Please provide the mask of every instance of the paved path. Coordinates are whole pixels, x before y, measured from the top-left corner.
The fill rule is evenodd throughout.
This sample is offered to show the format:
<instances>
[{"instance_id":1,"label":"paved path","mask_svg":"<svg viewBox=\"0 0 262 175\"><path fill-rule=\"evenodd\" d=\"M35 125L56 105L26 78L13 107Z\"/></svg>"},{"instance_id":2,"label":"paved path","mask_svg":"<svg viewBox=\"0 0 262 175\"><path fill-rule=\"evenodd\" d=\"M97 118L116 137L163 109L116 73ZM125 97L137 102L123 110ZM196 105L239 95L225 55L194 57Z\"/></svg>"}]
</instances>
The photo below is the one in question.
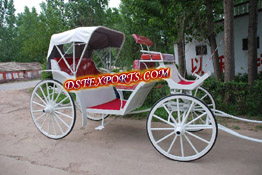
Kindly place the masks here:
<instances>
[{"instance_id":1,"label":"paved path","mask_svg":"<svg viewBox=\"0 0 262 175\"><path fill-rule=\"evenodd\" d=\"M46 175L50 174L59 175L235 175L261 175L262 171L262 153L261 144L240 139L220 131L217 141L213 149L205 156L199 160L188 163L183 163L170 160L159 154L153 147L148 139L146 131L146 120L125 119L125 118L117 120L109 125L102 131L98 131L94 129L100 123L89 121L85 127L81 127L81 116L78 110L76 124L72 132L65 138L58 140L49 139L41 134L34 125L30 115L29 106L31 92L30 94L27 90L0 91L0 175ZM258 138L262 138L262 130L256 131L242 130L242 128L238 131Z\"/></svg>"},{"instance_id":2,"label":"paved path","mask_svg":"<svg viewBox=\"0 0 262 175\"><path fill-rule=\"evenodd\" d=\"M39 82L41 81L39 80L34 80L30 81L16 82L14 82L0 84L0 91L13 90L17 90L29 88L33 87Z\"/></svg>"}]
</instances>

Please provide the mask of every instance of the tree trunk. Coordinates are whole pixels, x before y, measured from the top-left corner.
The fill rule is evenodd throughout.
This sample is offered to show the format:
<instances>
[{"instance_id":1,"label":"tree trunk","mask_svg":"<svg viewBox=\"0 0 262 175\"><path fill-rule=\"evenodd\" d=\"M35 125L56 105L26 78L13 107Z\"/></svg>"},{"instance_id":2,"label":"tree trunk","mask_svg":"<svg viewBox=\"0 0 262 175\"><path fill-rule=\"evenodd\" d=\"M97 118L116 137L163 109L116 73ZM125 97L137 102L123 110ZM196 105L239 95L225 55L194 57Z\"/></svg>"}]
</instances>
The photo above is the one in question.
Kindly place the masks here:
<instances>
[{"instance_id":1,"label":"tree trunk","mask_svg":"<svg viewBox=\"0 0 262 175\"><path fill-rule=\"evenodd\" d=\"M178 59L179 67L179 71L182 77L183 76L185 79L186 75L186 65L185 61L184 46L184 37L183 39L179 39L178 44L177 42L178 54Z\"/></svg>"},{"instance_id":2,"label":"tree trunk","mask_svg":"<svg viewBox=\"0 0 262 175\"><path fill-rule=\"evenodd\" d=\"M234 3L233 5L234 0L224 0L224 57L225 61L224 62L225 66L224 81L231 81L234 79L235 73L235 69L234 50L234 12Z\"/></svg>"},{"instance_id":3,"label":"tree trunk","mask_svg":"<svg viewBox=\"0 0 262 175\"><path fill-rule=\"evenodd\" d=\"M257 5L258 1L256 0L250 0L249 3L249 16L248 35L248 81L252 86L254 83L254 82L257 78L257 33L258 15L258 10Z\"/></svg>"},{"instance_id":4,"label":"tree trunk","mask_svg":"<svg viewBox=\"0 0 262 175\"><path fill-rule=\"evenodd\" d=\"M187 71L186 70L185 50L185 45L184 40L185 40L184 36L185 22L185 14L184 12L181 23L180 24L180 31L178 35L179 35L178 44L177 42L178 52L178 59L179 67L179 71L181 75L181 76L185 78L186 76Z\"/></svg>"},{"instance_id":5,"label":"tree trunk","mask_svg":"<svg viewBox=\"0 0 262 175\"><path fill-rule=\"evenodd\" d=\"M212 11L213 11L213 7L212 0L206 0L206 4L207 10L206 9L208 32L208 39L210 44L211 50L211 54L214 53L213 58L213 65L215 78L218 80L222 80L222 75L221 70L219 64L219 60L218 51L214 52L217 47L216 40L216 36L214 28L214 19Z\"/></svg>"}]
</instances>

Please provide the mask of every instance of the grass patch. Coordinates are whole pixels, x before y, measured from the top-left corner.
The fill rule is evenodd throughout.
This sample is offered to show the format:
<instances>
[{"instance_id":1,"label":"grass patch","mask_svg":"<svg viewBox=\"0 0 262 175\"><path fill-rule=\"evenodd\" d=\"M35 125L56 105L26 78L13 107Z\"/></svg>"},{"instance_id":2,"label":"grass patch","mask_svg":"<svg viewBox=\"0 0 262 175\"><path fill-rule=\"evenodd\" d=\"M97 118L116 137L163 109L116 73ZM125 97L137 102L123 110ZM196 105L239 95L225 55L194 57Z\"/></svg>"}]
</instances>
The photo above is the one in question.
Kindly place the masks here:
<instances>
[{"instance_id":1,"label":"grass patch","mask_svg":"<svg viewBox=\"0 0 262 175\"><path fill-rule=\"evenodd\" d=\"M235 130L240 130L240 127L236 125L234 125L233 128Z\"/></svg>"},{"instance_id":2,"label":"grass patch","mask_svg":"<svg viewBox=\"0 0 262 175\"><path fill-rule=\"evenodd\" d=\"M257 125L255 128L256 131L261 130L262 130L262 125Z\"/></svg>"}]
</instances>

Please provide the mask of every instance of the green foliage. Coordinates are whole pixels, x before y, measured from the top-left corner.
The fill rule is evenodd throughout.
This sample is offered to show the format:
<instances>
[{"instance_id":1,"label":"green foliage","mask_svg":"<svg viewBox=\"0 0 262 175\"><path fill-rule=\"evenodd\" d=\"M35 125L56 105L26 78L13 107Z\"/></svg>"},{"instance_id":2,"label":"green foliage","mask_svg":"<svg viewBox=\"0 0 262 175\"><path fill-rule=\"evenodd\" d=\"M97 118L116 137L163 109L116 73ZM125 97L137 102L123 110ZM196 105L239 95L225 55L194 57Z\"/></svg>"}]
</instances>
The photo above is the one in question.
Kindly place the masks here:
<instances>
[{"instance_id":1,"label":"green foliage","mask_svg":"<svg viewBox=\"0 0 262 175\"><path fill-rule=\"evenodd\" d=\"M151 108L155 103L163 97L168 96L166 95L170 95L170 90L166 82L162 81L159 82L158 81L152 90L151 90L146 99L144 105Z\"/></svg>"},{"instance_id":2,"label":"green foliage","mask_svg":"<svg viewBox=\"0 0 262 175\"><path fill-rule=\"evenodd\" d=\"M0 0L1 7L0 16L1 25L0 32L0 41L1 61L7 61L30 62L35 61L43 63L46 57L51 35L63 31L81 26L89 26L100 25L121 31L126 34L126 41L120 57L116 63L116 66L121 68L126 67L130 67L135 59L139 59L140 55L139 50L139 46L134 41L131 35L135 33L149 37L153 42L153 50L171 53L173 52L173 45L178 38L178 34L182 29L181 19L186 15L185 29L185 33L193 36L193 33L202 31L200 24L205 23L205 19L200 18L204 11L203 0L191 1L181 1L175 0L169 1L155 0L157 1L139 0L122 0L120 9L113 8L108 8L108 0L73 0L68 2L59 0L47 0L41 3L41 10L38 15L35 8L30 9L26 6L24 12L15 16L14 11L13 0ZM115 57L117 53L113 51L112 55Z\"/></svg>"},{"instance_id":3,"label":"green foliage","mask_svg":"<svg viewBox=\"0 0 262 175\"><path fill-rule=\"evenodd\" d=\"M45 55L43 55L43 50L41 42L42 40L41 36L42 36L39 29L42 27L39 21L38 15L35 8L34 9L33 7L31 12L28 7L25 7L25 8L24 12L18 15L17 20L17 36L15 39L16 47L18 48L16 52L15 61L22 62L39 62L43 63Z\"/></svg>"},{"instance_id":4,"label":"green foliage","mask_svg":"<svg viewBox=\"0 0 262 175\"><path fill-rule=\"evenodd\" d=\"M205 87L213 96L216 102L216 109L220 110L233 115L243 115L253 117L253 116L261 118L262 116L262 107L261 109L262 103L262 75L260 75L260 79L255 82L254 86L250 86L247 82L246 74L239 76L235 76L238 81L230 82L222 82L218 81L213 77L208 78L210 79L205 80L203 87ZM144 104L145 107L150 108L161 98L170 94L169 88L167 84L163 82L158 82L148 95ZM161 83L162 87L158 88ZM146 114L142 114L145 116L146 118Z\"/></svg>"},{"instance_id":5,"label":"green foliage","mask_svg":"<svg viewBox=\"0 0 262 175\"><path fill-rule=\"evenodd\" d=\"M15 13L15 9L13 4L13 0L0 0L0 54L1 52L0 62L13 61L12 59L14 58L15 54L15 47L14 38L16 34L15 21L16 23Z\"/></svg>"},{"instance_id":6,"label":"green foliage","mask_svg":"<svg viewBox=\"0 0 262 175\"><path fill-rule=\"evenodd\" d=\"M41 79L43 80L48 79L52 79L52 73L50 72L42 72L41 75ZM46 59L42 65L42 70L46 70L47 68L46 67L47 63L46 65Z\"/></svg>"},{"instance_id":7,"label":"green foliage","mask_svg":"<svg viewBox=\"0 0 262 175\"><path fill-rule=\"evenodd\" d=\"M65 14L68 18L68 24L72 27L87 26L91 26L102 25L106 19L106 15L105 10L108 4L108 0L79 0L75 1L72 1L66 4L66 9Z\"/></svg>"},{"instance_id":8,"label":"green foliage","mask_svg":"<svg viewBox=\"0 0 262 175\"><path fill-rule=\"evenodd\" d=\"M220 82L213 79L215 78L210 78L204 82L204 87L208 89L216 100L217 108L218 109L226 112L231 114L240 115L258 116L262 116L262 107L261 109L262 101L262 79L257 80L254 84L254 86L250 86L247 82L241 81L246 78L240 77L238 78L239 82L234 81L232 82Z\"/></svg>"}]
</instances>

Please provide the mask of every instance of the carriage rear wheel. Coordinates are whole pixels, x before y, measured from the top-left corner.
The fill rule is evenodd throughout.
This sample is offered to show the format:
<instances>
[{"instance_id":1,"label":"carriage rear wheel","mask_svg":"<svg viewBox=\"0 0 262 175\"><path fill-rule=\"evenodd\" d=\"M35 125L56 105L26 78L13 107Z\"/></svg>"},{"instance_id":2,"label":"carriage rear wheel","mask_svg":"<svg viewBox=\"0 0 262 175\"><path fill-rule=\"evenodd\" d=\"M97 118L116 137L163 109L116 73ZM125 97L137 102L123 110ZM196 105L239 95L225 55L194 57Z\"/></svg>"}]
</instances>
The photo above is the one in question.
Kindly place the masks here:
<instances>
[{"instance_id":1,"label":"carriage rear wheel","mask_svg":"<svg viewBox=\"0 0 262 175\"><path fill-rule=\"evenodd\" d=\"M30 104L30 108L33 121L36 126L41 133L50 138L55 139L60 139L66 136L70 133L74 126L76 117L75 107L74 102L70 94L65 90L60 82L53 80L43 80L36 85L32 93Z\"/></svg>"},{"instance_id":2,"label":"carriage rear wheel","mask_svg":"<svg viewBox=\"0 0 262 175\"><path fill-rule=\"evenodd\" d=\"M182 94L176 94L165 97L161 99L154 105L149 114L147 121L147 132L150 140L155 149L163 155L173 160L182 161L190 161L198 159L202 157L210 151L215 143L217 135L217 124L213 114L209 107L204 103L198 99L194 97L188 95Z\"/></svg>"},{"instance_id":3,"label":"carriage rear wheel","mask_svg":"<svg viewBox=\"0 0 262 175\"><path fill-rule=\"evenodd\" d=\"M216 108L216 103L214 98L210 92L206 89L205 88L200 86L201 87L199 87L192 91L192 95L197 98L201 100L202 101L207 104L207 105L211 110L215 110Z\"/></svg>"}]
</instances>

